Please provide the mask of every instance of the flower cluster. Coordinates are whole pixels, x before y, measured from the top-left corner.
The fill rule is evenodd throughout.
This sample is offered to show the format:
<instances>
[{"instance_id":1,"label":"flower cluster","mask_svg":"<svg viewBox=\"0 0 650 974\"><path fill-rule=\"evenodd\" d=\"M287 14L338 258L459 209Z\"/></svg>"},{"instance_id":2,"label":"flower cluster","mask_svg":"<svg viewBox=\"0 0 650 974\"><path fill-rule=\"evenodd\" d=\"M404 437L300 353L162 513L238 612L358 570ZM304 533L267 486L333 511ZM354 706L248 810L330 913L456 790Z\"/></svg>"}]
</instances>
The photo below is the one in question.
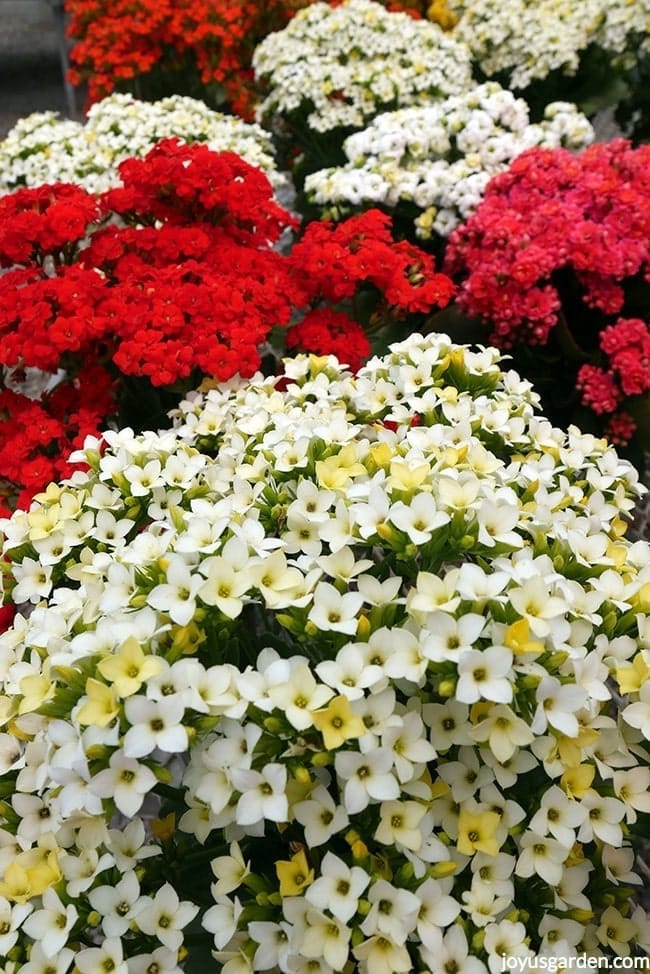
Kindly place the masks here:
<instances>
[{"instance_id":1,"label":"flower cluster","mask_svg":"<svg viewBox=\"0 0 650 974\"><path fill-rule=\"evenodd\" d=\"M609 440L616 444L625 445L633 436L636 426L635 419L619 407L626 400L639 397L647 404L650 392L650 328L646 322L640 319L620 318L614 324L604 328L600 335L599 346L605 357L606 365L583 364L577 373L577 386L581 393L582 402L597 413L603 415L613 414L606 429ZM643 414L643 422L648 418Z\"/></svg>"},{"instance_id":2,"label":"flower cluster","mask_svg":"<svg viewBox=\"0 0 650 974\"><path fill-rule=\"evenodd\" d=\"M19 611L0 639L0 789L0 948L14 972L179 972L182 957L205 969L216 960L225 970L387 974L429 969L498 974L506 958L624 957L650 947L650 920L629 899L637 877L629 835L650 811L647 741L650 737L650 548L624 539L623 519L639 492L635 471L601 439L556 429L535 413L536 395L514 372L503 372L497 350L456 347L445 336L413 336L352 376L331 357L288 360L283 380L258 378L188 396L177 412L174 429L158 433L109 432L76 455L90 467L3 522L6 596Z\"/></svg>"},{"instance_id":3,"label":"flower cluster","mask_svg":"<svg viewBox=\"0 0 650 974\"><path fill-rule=\"evenodd\" d=\"M623 139L606 144L595 144L576 156L563 149L536 149L519 156L506 172L493 178L476 213L450 236L447 252L447 270L462 277L458 302L471 315L481 318L489 327L492 340L501 347L545 346L561 355L563 396L571 386L569 369L579 370L582 402L598 413L611 413L620 403L633 412L635 397L648 398L647 326L642 320L647 311L650 274L650 147L631 148ZM534 348L530 365L543 373L544 360L536 365L537 355ZM613 324L618 317L634 319ZM552 384L547 362L546 382Z\"/></svg>"},{"instance_id":4,"label":"flower cluster","mask_svg":"<svg viewBox=\"0 0 650 974\"><path fill-rule=\"evenodd\" d=\"M282 27L307 0L268 0L262 5L251 0L240 0L235 4L220 0L117 0L107 7L103 0L67 0L66 9L70 16L69 35L75 42L70 55L72 64L71 79L74 84L87 83L90 103L99 100L116 89L124 90L136 83L143 89L149 81L152 90L159 88L162 94L176 93L183 84L203 93L212 102L228 101L233 109L245 117L250 117L252 96L250 58L255 44L271 30Z\"/></svg>"},{"instance_id":5,"label":"flower cluster","mask_svg":"<svg viewBox=\"0 0 650 974\"><path fill-rule=\"evenodd\" d=\"M426 102L432 97L459 93L471 86L469 51L465 46L455 41L436 24L401 12L391 13L371 0L346 0L333 7L323 2L314 3L297 14L283 30L270 34L256 48L253 58L253 71L267 94L256 110L258 119L277 123L281 121L295 134L301 135L307 127L315 133L324 133L339 128L360 129L379 112L398 107Z\"/></svg>"},{"instance_id":6,"label":"flower cluster","mask_svg":"<svg viewBox=\"0 0 650 974\"><path fill-rule=\"evenodd\" d=\"M9 192L16 188L58 182L73 182L93 192L100 192L119 183L118 164L128 157L143 157L158 141L174 137L188 143L201 142L215 151L233 152L264 171L276 189L283 187L287 179L277 171L270 136L259 126L210 109L202 102L188 97L171 96L152 103L140 101L128 94L114 94L91 106L85 124L60 118L53 112L39 112L19 120L0 145L0 193Z\"/></svg>"},{"instance_id":7,"label":"flower cluster","mask_svg":"<svg viewBox=\"0 0 650 974\"><path fill-rule=\"evenodd\" d=\"M497 6L489 0L453 0L453 8L460 16L453 35L469 46L483 73L489 77L496 75L507 78L510 86L516 89L526 89L535 79L543 79L552 72L560 70L566 74L575 74L585 50L591 45L596 45L610 54L635 57L639 48L647 45L650 4L645 0L630 3L625 0L609 0L605 5L599 0L509 0Z\"/></svg>"},{"instance_id":8,"label":"flower cluster","mask_svg":"<svg viewBox=\"0 0 650 974\"><path fill-rule=\"evenodd\" d=\"M348 137L344 144L347 164L318 171L305 177L305 191L308 201L329 217L339 217L369 205L384 207L397 214L402 210L414 211L415 234L422 239L429 239L435 234L446 236L475 210L491 177L506 168L517 155L534 146L583 148L593 140L593 128L584 116L570 103L554 103L547 106L542 123L530 124L527 102L493 82L488 82L465 93L417 107L406 108L377 116L366 129Z\"/></svg>"},{"instance_id":9,"label":"flower cluster","mask_svg":"<svg viewBox=\"0 0 650 974\"><path fill-rule=\"evenodd\" d=\"M71 51L73 84L87 83L89 102L93 103L116 90L144 93L148 99L179 93L201 97L215 105L227 103L234 112L248 119L252 119L256 94L251 67L251 58L255 45L271 32L283 28L296 11L306 7L312 0L267 0L262 4L253 0L152 0L116 0L107 7L103 0L66 0L66 10L70 17L68 33L75 43ZM426 5L422 0L381 0L391 10L411 10L417 17ZM443 21L447 12L443 2L438 17Z\"/></svg>"},{"instance_id":10,"label":"flower cluster","mask_svg":"<svg viewBox=\"0 0 650 974\"><path fill-rule=\"evenodd\" d=\"M198 383L204 375L224 382L236 374L249 377L260 365L263 348L271 337L290 348L327 353L335 350L355 369L371 352L363 325L381 326L399 318L407 331L410 314L423 314L450 301L454 289L449 277L436 273L433 259L412 245L394 242L388 217L373 210L337 226L316 220L287 253L273 246L294 219L274 201L272 186L261 171L233 154L167 139L141 159L128 159L118 167L123 185L96 197L78 186L60 184L24 189L0 198L0 265L9 269L0 276L0 364L12 372L14 384L1 416L3 472L10 494L22 489L20 504L65 470L66 442L75 443L110 420L137 423L141 427L162 422L181 391ZM39 407L20 383L27 369L40 369L46 386ZM76 392L72 400L55 383L63 376Z\"/></svg>"}]
</instances>

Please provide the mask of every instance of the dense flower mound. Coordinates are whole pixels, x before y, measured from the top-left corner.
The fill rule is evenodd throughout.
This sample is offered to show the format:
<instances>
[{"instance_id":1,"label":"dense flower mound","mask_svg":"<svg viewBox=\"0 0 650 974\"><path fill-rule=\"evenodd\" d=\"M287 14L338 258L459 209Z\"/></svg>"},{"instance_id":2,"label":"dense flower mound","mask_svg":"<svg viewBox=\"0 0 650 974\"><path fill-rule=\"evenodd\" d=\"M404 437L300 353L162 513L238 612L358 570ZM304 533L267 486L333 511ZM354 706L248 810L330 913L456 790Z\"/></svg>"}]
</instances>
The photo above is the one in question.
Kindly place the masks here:
<instances>
[{"instance_id":1,"label":"dense flower mound","mask_svg":"<svg viewBox=\"0 0 650 974\"><path fill-rule=\"evenodd\" d=\"M609 0L605 4L600 0L507 0L497 5L490 0L453 0L452 7L460 16L453 35L471 48L473 56L487 76L506 76L512 88L524 89L534 80L543 79L553 71L560 70L567 74L574 74L580 63L581 56L589 45L596 45L612 55L625 54L627 59L634 59L642 46L647 47L648 27L650 20L650 0Z\"/></svg>"},{"instance_id":2,"label":"dense flower mound","mask_svg":"<svg viewBox=\"0 0 650 974\"><path fill-rule=\"evenodd\" d=\"M323 2L314 3L297 14L283 30L270 34L257 46L253 58L253 71L267 94L255 110L259 120L282 120L292 128L300 120L317 133L339 128L361 128L380 111L427 101L433 96L443 96L461 92L472 85L468 49L448 36L436 23L411 17L403 12L390 13L373 0L346 0L335 8Z\"/></svg>"},{"instance_id":3,"label":"dense flower mound","mask_svg":"<svg viewBox=\"0 0 650 974\"><path fill-rule=\"evenodd\" d=\"M202 142L212 150L233 152L263 170L276 189L286 185L286 177L277 171L270 136L259 126L210 109L202 101L182 96L171 96L152 103L139 100L128 94L114 94L94 104L89 110L85 124L59 118L55 112L38 112L19 120L0 145L0 192L8 192L19 187L58 182L73 182L94 193L119 184L118 164L127 158L144 156L157 142L174 136L187 143Z\"/></svg>"},{"instance_id":4,"label":"dense flower mound","mask_svg":"<svg viewBox=\"0 0 650 974\"><path fill-rule=\"evenodd\" d=\"M449 237L446 268L460 279L459 303L471 315L479 317L489 326L492 341L501 347L542 346L556 341L563 354L563 382L574 375L583 394L583 402L600 416L612 417L618 441L624 444L636 427L627 410L634 411L650 390L650 330L644 321L650 305L650 146L634 149L625 140L594 145L576 156L563 149L534 149L518 157L506 172L493 178L476 213Z\"/></svg>"},{"instance_id":5,"label":"dense flower mound","mask_svg":"<svg viewBox=\"0 0 650 974\"><path fill-rule=\"evenodd\" d=\"M212 957L236 971L399 973L442 968L497 973L506 957L613 957L650 947L650 922L629 898L636 883L630 835L650 811L647 745L650 734L650 547L624 538L624 518L639 491L634 470L607 444L574 428L565 434L537 415L531 386L503 368L498 351L453 346L445 336L413 336L352 376L333 358L297 357L281 379L238 380L188 396L177 412L173 429L158 433L109 432L77 455L90 469L40 495L31 507L4 521L5 598L18 612L0 639L1 707L0 948L22 973L45 969L178 972L183 956L208 970Z\"/></svg>"},{"instance_id":6,"label":"dense flower mound","mask_svg":"<svg viewBox=\"0 0 650 974\"><path fill-rule=\"evenodd\" d=\"M377 116L366 129L347 137L344 146L347 164L320 170L307 176L305 184L307 199L329 217L339 217L364 207L377 205L393 211L408 210L418 238L429 239L435 234L446 236L475 210L491 177L505 169L517 155L534 146L583 149L594 139L592 125L572 104L559 102L548 105L542 123L530 124L528 105L495 82L489 82L464 93L417 107L405 108Z\"/></svg>"}]
</instances>

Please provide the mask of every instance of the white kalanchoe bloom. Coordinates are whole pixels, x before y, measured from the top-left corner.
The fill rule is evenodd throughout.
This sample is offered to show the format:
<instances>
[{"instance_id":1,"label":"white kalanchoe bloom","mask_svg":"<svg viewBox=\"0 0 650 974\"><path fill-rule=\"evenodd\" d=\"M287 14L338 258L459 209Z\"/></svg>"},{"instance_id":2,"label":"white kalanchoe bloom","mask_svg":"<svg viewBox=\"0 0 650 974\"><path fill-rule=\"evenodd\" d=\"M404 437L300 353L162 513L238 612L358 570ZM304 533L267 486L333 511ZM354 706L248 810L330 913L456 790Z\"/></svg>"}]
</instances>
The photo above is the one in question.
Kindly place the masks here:
<instances>
[{"instance_id":1,"label":"white kalanchoe bloom","mask_svg":"<svg viewBox=\"0 0 650 974\"><path fill-rule=\"evenodd\" d=\"M525 89L534 79L543 79L552 71L560 69L569 76L574 74L580 62L581 55L590 44L598 45L611 55L626 54L627 59L638 57L638 48L647 49L648 21L650 10L647 0L629 3L624 0L611 0L605 5L597 0L508 0L497 7L488 0L453 0L452 8L461 17L452 34L469 45L485 76L507 74L510 88Z\"/></svg>"},{"instance_id":2,"label":"white kalanchoe bloom","mask_svg":"<svg viewBox=\"0 0 650 974\"><path fill-rule=\"evenodd\" d=\"M344 141L345 164L308 174L305 184L306 197L329 217L340 219L360 208L377 205L399 212L401 207L416 207L419 212L414 221L415 234L422 239L448 234L475 211L491 178L506 169L517 155L534 147L582 149L593 141L595 132L585 116L571 103L557 102L547 105L542 122L531 124L527 102L491 81L449 97L377 115L363 131L353 133ZM498 513L506 532L511 530L507 507Z\"/></svg>"},{"instance_id":3,"label":"white kalanchoe bloom","mask_svg":"<svg viewBox=\"0 0 650 974\"><path fill-rule=\"evenodd\" d=\"M131 156L141 158L158 142L167 138L176 138L188 143L205 143L211 150L233 152L264 171L276 190L286 187L286 178L276 167L271 137L260 126L211 109L201 101L185 96L173 95L154 102L141 101L129 94L115 93L91 106L84 124L59 118L55 112L37 112L19 120L0 143L0 192L9 192L22 186L33 186L58 182L76 183L91 192L101 192L120 185L118 164Z\"/></svg>"},{"instance_id":4,"label":"white kalanchoe bloom","mask_svg":"<svg viewBox=\"0 0 650 974\"><path fill-rule=\"evenodd\" d=\"M435 334L411 336L353 376L332 357L299 357L286 363L286 377L239 380L187 396L162 432L111 431L74 456L87 467L2 523L5 600L17 595L29 606L0 637L0 945L28 974L161 971L179 974L186 950L192 965L222 963L235 972L278 966L291 972L448 970L493 973L501 945L517 959L585 950L614 957L626 939L643 948L650 937L644 912L626 910L622 892L638 883L628 825L648 813L648 627L649 546L626 540L622 525L642 491L635 471L602 440L559 430L535 414L537 398L492 349L470 350Z\"/></svg>"},{"instance_id":5,"label":"white kalanchoe bloom","mask_svg":"<svg viewBox=\"0 0 650 974\"><path fill-rule=\"evenodd\" d=\"M424 19L415 20L405 13L391 13L374 0L346 0L334 8L323 2L314 3L298 12L283 30L269 34L256 48L252 61L256 77L269 92L257 108L258 120L290 117L297 112L303 113L305 125L320 133L340 127L362 128L369 119L385 108L426 102L429 98L461 92L471 85L469 49L449 37L439 26Z\"/></svg>"}]
</instances>

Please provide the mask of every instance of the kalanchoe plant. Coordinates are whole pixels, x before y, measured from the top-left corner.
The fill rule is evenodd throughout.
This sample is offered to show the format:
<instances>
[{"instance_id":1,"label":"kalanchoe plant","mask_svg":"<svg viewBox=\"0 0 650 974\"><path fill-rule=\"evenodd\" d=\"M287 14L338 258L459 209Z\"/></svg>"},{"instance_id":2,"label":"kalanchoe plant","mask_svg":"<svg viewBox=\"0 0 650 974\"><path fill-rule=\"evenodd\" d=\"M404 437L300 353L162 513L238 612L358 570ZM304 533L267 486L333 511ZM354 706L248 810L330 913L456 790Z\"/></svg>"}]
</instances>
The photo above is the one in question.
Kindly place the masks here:
<instances>
[{"instance_id":1,"label":"kalanchoe plant","mask_svg":"<svg viewBox=\"0 0 650 974\"><path fill-rule=\"evenodd\" d=\"M34 113L18 121L0 144L0 192L9 192L16 188L59 182L72 182L95 193L120 184L118 164L127 158L144 156L158 141L173 137L188 143L201 142L214 151L233 152L264 171L276 190L287 185L287 179L276 167L270 136L259 126L211 109L205 103L189 97L171 96L152 103L139 100L128 94L114 93L91 106L84 124L59 117L52 111Z\"/></svg>"},{"instance_id":2,"label":"kalanchoe plant","mask_svg":"<svg viewBox=\"0 0 650 974\"><path fill-rule=\"evenodd\" d=\"M427 102L432 98L463 92L471 85L469 50L454 40L435 23L400 12L391 13L372 0L345 0L339 5L316 2L297 14L283 30L271 34L254 50L253 67L264 97L256 109L256 117L272 129L285 156L293 164L300 181L304 174L343 161L340 145L346 135L363 128L380 112Z\"/></svg>"},{"instance_id":3,"label":"kalanchoe plant","mask_svg":"<svg viewBox=\"0 0 650 974\"><path fill-rule=\"evenodd\" d=\"M524 95L538 113L547 102L564 97L570 85L573 100L590 116L601 108L635 99L634 86L639 84L635 72L648 52L648 29L650 6L649 0L608 0L607 4L599 0L506 0L498 5L489 0L452 0L451 6L459 19L452 35L467 44L471 50L476 74L483 79L492 78ZM642 100L645 94L641 88L638 94Z\"/></svg>"},{"instance_id":4,"label":"kalanchoe plant","mask_svg":"<svg viewBox=\"0 0 650 974\"><path fill-rule=\"evenodd\" d=\"M497 350L456 347L444 336L413 336L352 376L332 357L288 359L284 377L241 381L190 395L178 408L173 429L156 433L108 432L74 457L89 466L4 522L5 601L17 614L0 639L0 790L0 946L13 971L120 971L210 969L215 960L225 971L344 972L369 974L451 969L497 974L507 958L621 958L650 948L650 921L629 897L640 881L634 869L633 834L648 832L650 718L650 547L624 539L625 519L640 491L635 470L606 443L573 428L563 433L538 415L531 385L503 369Z\"/></svg>"},{"instance_id":5,"label":"kalanchoe plant","mask_svg":"<svg viewBox=\"0 0 650 974\"><path fill-rule=\"evenodd\" d=\"M68 32L74 43L70 55L72 63L71 77L74 84L86 84L90 103L94 103L114 91L134 93L149 100L180 93L204 99L214 107L221 107L225 102L236 114L252 119L256 94L250 59L256 44L270 32L282 28L297 11L309 4L312 0L238 0L114 0L109 6L102 0L66 0L66 9L70 19ZM416 15L426 9L426 0L385 0L386 6L395 10L409 9ZM442 20L447 12L443 2L438 15Z\"/></svg>"},{"instance_id":6,"label":"kalanchoe plant","mask_svg":"<svg viewBox=\"0 0 650 974\"><path fill-rule=\"evenodd\" d=\"M547 105L542 122L531 125L527 103L492 81L460 94L377 116L367 128L348 137L344 143L345 165L320 170L306 177L304 190L307 203L316 213L339 219L369 206L379 206L391 214L405 234L425 240L440 241L475 210L490 179L524 151L535 146L564 147L575 150L585 148L594 138L593 127L574 105L562 101Z\"/></svg>"},{"instance_id":7,"label":"kalanchoe plant","mask_svg":"<svg viewBox=\"0 0 650 974\"><path fill-rule=\"evenodd\" d=\"M74 43L70 54L72 65L71 77L74 84L87 84L89 102L94 102L115 91L130 91L149 99L180 93L203 98L215 107L228 103L238 114L250 117L253 97L250 58L256 43L271 30L283 27L294 12L310 0L267 0L262 4L249 0L240 0L236 4L223 0L124 0L116 0L108 6L100 0L66 0L66 9L70 17L68 32Z\"/></svg>"},{"instance_id":8,"label":"kalanchoe plant","mask_svg":"<svg viewBox=\"0 0 650 974\"><path fill-rule=\"evenodd\" d=\"M109 422L141 428L165 422L167 409L205 376L220 381L254 374L267 352L273 369L277 352L286 348L336 354L356 369L372 350L367 332L395 324L406 333L435 306L444 306L455 291L449 277L436 273L432 257L410 244L393 240L388 216L372 211L339 225L316 220L288 252L274 246L283 232L296 225L293 217L276 203L271 184L262 172L235 155L166 139L143 158L127 160L119 166L122 186L96 196L77 186L62 184L19 190L0 199L0 265L9 268L0 277L0 358L8 390L0 396L0 467L9 498L24 503L51 480L67 472L67 453ZM42 391L38 404L22 380L33 369L40 370Z\"/></svg>"},{"instance_id":9,"label":"kalanchoe plant","mask_svg":"<svg viewBox=\"0 0 650 974\"><path fill-rule=\"evenodd\" d=\"M579 418L581 427L606 434L617 444L639 451L648 446L648 397L650 390L650 331L647 324L650 302L650 146L633 149L624 139L593 145L575 157L563 149L534 149L517 158L506 172L493 178L476 213L448 239L446 269L460 281L459 304L469 315L480 319L491 342L513 353L518 368L536 383L548 413L563 424Z\"/></svg>"}]
</instances>

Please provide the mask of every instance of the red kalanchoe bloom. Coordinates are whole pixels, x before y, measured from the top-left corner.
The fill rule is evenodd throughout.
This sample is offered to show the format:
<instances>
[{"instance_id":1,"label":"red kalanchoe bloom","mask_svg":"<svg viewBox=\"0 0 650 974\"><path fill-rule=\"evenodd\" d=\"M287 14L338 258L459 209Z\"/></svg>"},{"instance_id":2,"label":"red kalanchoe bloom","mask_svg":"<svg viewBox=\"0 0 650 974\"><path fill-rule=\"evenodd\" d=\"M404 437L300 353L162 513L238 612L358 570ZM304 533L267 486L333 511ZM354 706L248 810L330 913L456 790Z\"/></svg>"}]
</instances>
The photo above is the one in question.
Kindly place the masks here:
<instances>
[{"instance_id":1,"label":"red kalanchoe bloom","mask_svg":"<svg viewBox=\"0 0 650 974\"><path fill-rule=\"evenodd\" d=\"M327 308L319 308L308 312L300 322L287 330L285 342L287 349L294 351L310 351L318 355L332 354L353 370L357 371L370 354L371 348L369 340L360 325L346 314Z\"/></svg>"},{"instance_id":2,"label":"red kalanchoe bloom","mask_svg":"<svg viewBox=\"0 0 650 974\"><path fill-rule=\"evenodd\" d=\"M0 201L3 221L0 256L10 267L0 278L0 365L12 370L17 383L30 366L39 369L50 390L37 403L15 390L0 392L0 465L8 490L23 504L49 481L68 475L67 455L110 421L142 427L163 423L179 395L208 376L224 382L235 375L250 376L261 366L261 353L271 334L288 327L286 347L324 354L334 353L356 369L371 351L361 321L393 321L414 311L427 313L448 301L454 289L448 278L436 272L431 258L414 246L394 243L389 218L375 210L340 224L312 223L294 249L286 254L273 246L283 232L296 224L292 216L278 205L265 174L231 153L214 153L206 147L166 139L141 160L127 160L120 169L124 185L96 198L75 187L57 186L21 191Z\"/></svg>"}]
</instances>

